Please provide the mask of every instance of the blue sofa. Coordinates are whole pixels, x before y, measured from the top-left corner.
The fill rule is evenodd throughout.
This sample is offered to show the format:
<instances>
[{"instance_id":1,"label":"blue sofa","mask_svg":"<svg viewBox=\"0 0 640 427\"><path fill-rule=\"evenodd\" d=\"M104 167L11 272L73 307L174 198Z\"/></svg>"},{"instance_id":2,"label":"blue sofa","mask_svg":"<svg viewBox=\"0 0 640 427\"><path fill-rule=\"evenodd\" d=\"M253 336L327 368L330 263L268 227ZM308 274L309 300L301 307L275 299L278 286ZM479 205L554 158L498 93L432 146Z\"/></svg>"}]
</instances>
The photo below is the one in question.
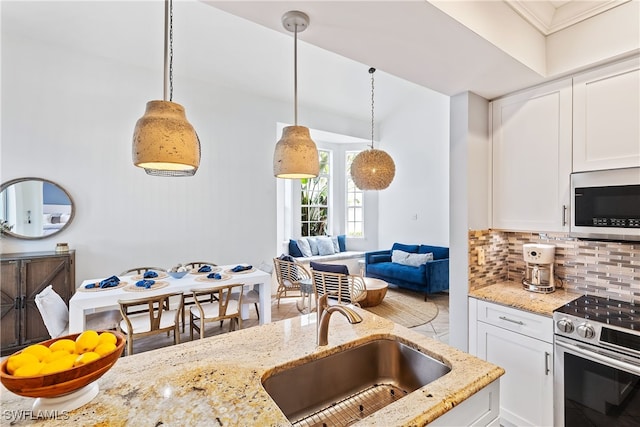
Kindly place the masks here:
<instances>
[{"instance_id":1,"label":"blue sofa","mask_svg":"<svg viewBox=\"0 0 640 427\"><path fill-rule=\"evenodd\" d=\"M399 287L425 293L425 301L428 294L449 290L449 248L445 247L424 245L407 245L399 243L394 243L391 249L365 253L365 271L367 277L377 278ZM433 254L433 259L417 266L406 265L392 262L392 250L404 251L413 254Z\"/></svg>"}]
</instances>

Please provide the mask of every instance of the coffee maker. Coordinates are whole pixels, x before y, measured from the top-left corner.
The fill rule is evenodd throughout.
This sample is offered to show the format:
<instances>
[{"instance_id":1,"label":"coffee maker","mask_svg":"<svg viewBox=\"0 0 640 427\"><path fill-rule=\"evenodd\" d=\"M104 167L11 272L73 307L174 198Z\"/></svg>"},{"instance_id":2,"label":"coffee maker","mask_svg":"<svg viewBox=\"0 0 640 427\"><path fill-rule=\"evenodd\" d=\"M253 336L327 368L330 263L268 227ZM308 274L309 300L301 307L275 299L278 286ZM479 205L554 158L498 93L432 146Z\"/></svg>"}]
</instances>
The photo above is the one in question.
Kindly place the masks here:
<instances>
[{"instance_id":1,"label":"coffee maker","mask_svg":"<svg viewBox=\"0 0 640 427\"><path fill-rule=\"evenodd\" d=\"M523 244L523 256L526 264L525 269L525 276L522 281L524 289L532 292L545 293L550 293L555 291L554 269L555 245L537 243Z\"/></svg>"}]
</instances>

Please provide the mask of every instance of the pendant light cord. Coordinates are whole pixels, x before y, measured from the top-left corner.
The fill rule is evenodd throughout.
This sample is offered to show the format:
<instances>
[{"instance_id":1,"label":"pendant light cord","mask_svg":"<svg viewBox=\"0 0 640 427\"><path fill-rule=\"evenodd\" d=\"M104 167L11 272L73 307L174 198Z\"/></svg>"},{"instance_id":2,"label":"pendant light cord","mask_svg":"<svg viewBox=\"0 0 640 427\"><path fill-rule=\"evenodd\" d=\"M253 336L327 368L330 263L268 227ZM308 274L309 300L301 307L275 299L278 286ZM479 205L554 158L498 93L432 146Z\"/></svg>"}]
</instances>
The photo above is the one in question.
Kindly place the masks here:
<instances>
[{"instance_id":1,"label":"pendant light cord","mask_svg":"<svg viewBox=\"0 0 640 427\"><path fill-rule=\"evenodd\" d=\"M372 67L368 70L371 75L371 149L375 148L374 147L374 74L376 70L376 69Z\"/></svg>"},{"instance_id":2,"label":"pendant light cord","mask_svg":"<svg viewBox=\"0 0 640 427\"><path fill-rule=\"evenodd\" d=\"M297 92L297 40L298 26L296 23L294 26L294 125L297 126L298 122L298 115Z\"/></svg>"},{"instance_id":3,"label":"pendant light cord","mask_svg":"<svg viewBox=\"0 0 640 427\"><path fill-rule=\"evenodd\" d=\"M165 0L165 18L164 35L165 33L164 42L164 82L163 101L172 101L173 89L173 0Z\"/></svg>"}]
</instances>

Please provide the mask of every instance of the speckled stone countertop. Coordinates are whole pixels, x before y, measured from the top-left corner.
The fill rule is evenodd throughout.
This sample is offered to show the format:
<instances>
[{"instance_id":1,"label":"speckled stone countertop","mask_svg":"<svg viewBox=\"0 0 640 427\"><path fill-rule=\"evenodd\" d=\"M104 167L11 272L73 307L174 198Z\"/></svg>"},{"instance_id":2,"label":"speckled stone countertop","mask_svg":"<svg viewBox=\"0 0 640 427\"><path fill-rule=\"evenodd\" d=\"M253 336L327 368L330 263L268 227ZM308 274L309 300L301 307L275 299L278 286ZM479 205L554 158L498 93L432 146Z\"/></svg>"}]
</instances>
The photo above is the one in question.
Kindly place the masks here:
<instances>
[{"instance_id":1,"label":"speckled stone countertop","mask_svg":"<svg viewBox=\"0 0 640 427\"><path fill-rule=\"evenodd\" d=\"M569 292L563 289L557 289L553 292L547 294L537 293L525 290L520 282L512 281L498 283L469 292L469 296L478 299L484 300L551 317L555 309L580 296L580 294Z\"/></svg>"},{"instance_id":2,"label":"speckled stone countertop","mask_svg":"<svg viewBox=\"0 0 640 427\"><path fill-rule=\"evenodd\" d=\"M352 326L339 314L332 315L329 333L329 345L321 348L316 346L316 313L216 336L122 358L98 381L100 392L91 402L57 419L40 420L14 419L12 425L44 424L54 426L80 425L87 426L286 426L291 424L261 386L261 379L276 369L292 365L299 359L313 360L377 338L393 338L405 343L441 361L452 369L448 374L380 410L356 424L364 426L417 426L426 424L445 413L504 374L503 369L358 308L364 321ZM17 396L3 388L0 400L3 412L2 425L8 425L12 414L30 410L34 399Z\"/></svg>"}]
</instances>

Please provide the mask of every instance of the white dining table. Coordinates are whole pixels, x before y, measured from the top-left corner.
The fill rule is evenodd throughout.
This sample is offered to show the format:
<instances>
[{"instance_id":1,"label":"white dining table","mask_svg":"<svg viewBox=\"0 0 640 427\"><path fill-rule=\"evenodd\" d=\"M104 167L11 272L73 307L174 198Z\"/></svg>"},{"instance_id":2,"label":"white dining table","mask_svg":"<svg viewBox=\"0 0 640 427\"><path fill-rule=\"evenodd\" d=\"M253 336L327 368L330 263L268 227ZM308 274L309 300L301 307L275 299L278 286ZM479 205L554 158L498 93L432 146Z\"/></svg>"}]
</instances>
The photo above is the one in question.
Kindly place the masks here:
<instances>
[{"instance_id":1,"label":"white dining table","mask_svg":"<svg viewBox=\"0 0 640 427\"><path fill-rule=\"evenodd\" d=\"M78 333L84 331L86 314L107 310L119 308L118 300L137 299L146 296L151 296L175 292L189 293L191 289L200 288L208 288L235 283L242 283L246 289L254 285L259 284L259 298L260 324L271 323L271 275L259 269L246 273L225 273L239 264L233 264L220 267L220 273L231 274L231 277L225 280L211 281L197 281L197 277L206 277L206 275L190 273L178 280L169 276L156 280L160 282L168 282L168 286L160 288L134 292L125 290L126 286L122 287L88 291L77 289L69 302L69 333ZM137 281L131 276L117 276L122 280L133 286ZM249 315L249 308L248 304L243 304L241 313L242 319L247 319ZM83 280L82 288L91 283L97 283L105 278Z\"/></svg>"}]
</instances>

